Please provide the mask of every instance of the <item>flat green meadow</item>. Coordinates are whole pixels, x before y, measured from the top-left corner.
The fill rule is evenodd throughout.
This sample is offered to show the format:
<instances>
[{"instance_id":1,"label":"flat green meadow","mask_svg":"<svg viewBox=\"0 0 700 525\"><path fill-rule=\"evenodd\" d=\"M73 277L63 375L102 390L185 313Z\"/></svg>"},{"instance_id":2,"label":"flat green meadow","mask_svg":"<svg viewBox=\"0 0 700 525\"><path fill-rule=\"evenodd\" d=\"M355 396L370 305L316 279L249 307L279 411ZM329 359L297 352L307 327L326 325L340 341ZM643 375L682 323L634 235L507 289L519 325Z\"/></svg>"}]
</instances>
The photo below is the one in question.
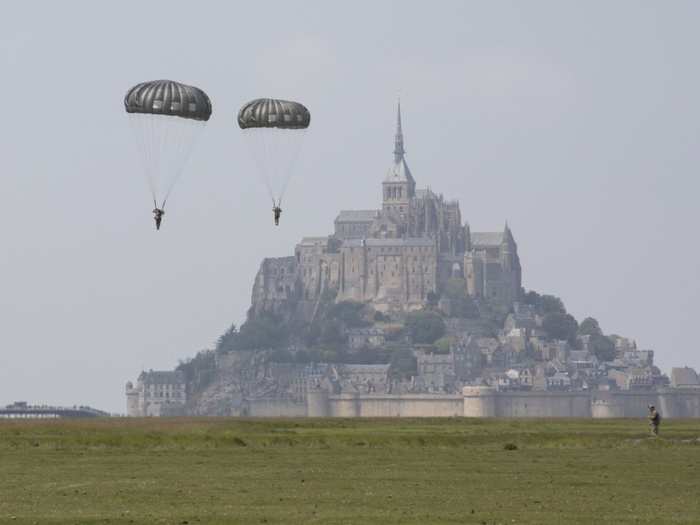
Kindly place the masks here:
<instances>
[{"instance_id":1,"label":"flat green meadow","mask_svg":"<svg viewBox=\"0 0 700 525\"><path fill-rule=\"evenodd\" d=\"M439 419L287 419L177 418L169 419L0 420L0 523L32 524L162 523L177 524L224 523L422 524L465 523L485 524L700 523L700 420L663 420L660 438L649 438L645 420L533 420Z\"/></svg>"}]
</instances>

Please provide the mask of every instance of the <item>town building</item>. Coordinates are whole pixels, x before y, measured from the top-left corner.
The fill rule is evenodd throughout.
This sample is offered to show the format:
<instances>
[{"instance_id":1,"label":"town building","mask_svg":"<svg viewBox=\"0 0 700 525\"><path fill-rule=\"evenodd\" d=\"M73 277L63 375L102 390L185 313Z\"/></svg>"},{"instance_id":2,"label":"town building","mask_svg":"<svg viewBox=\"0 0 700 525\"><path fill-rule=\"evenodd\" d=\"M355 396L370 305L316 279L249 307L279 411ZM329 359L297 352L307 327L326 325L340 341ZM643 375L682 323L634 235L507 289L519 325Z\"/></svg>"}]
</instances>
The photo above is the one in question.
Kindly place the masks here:
<instances>
[{"instance_id":1,"label":"town building","mask_svg":"<svg viewBox=\"0 0 700 525\"><path fill-rule=\"evenodd\" d=\"M139 417L173 415L178 415L183 412L184 406L187 400L186 383L184 376L180 371L150 371L140 373L135 386L130 380L126 385L127 407L127 415L131 417Z\"/></svg>"}]
</instances>

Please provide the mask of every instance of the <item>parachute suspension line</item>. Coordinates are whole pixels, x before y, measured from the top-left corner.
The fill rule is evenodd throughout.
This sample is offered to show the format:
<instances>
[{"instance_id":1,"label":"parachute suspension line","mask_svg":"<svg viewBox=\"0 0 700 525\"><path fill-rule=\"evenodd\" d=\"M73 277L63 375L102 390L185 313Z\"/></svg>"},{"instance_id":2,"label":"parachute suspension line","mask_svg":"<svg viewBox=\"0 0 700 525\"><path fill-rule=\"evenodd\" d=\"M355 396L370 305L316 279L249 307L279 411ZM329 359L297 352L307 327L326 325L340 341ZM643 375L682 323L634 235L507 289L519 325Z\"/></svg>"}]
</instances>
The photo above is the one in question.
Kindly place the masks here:
<instances>
[{"instance_id":1,"label":"parachute suspension line","mask_svg":"<svg viewBox=\"0 0 700 525\"><path fill-rule=\"evenodd\" d=\"M184 121L180 123L180 131L177 135L177 150L182 152L182 156L177 168L173 167L176 171L162 201L164 206L172 191L184 172L184 168L201 136L201 132L206 125L206 122L202 123Z\"/></svg>"},{"instance_id":2,"label":"parachute suspension line","mask_svg":"<svg viewBox=\"0 0 700 525\"><path fill-rule=\"evenodd\" d=\"M290 133L289 130L278 130L286 134L288 146L287 147L291 149L291 153L289 161L286 168L286 173L283 178L283 183L279 197L280 204L292 176L294 168L300 154L302 143L307 131L307 128Z\"/></svg>"},{"instance_id":3,"label":"parachute suspension line","mask_svg":"<svg viewBox=\"0 0 700 525\"><path fill-rule=\"evenodd\" d=\"M153 184L151 173L151 153L148 145L147 130L146 125L143 120L147 118L145 115L129 114L128 119L134 135L135 135L138 149L143 161L143 168L152 197L155 204L156 198L156 190Z\"/></svg>"},{"instance_id":4,"label":"parachute suspension line","mask_svg":"<svg viewBox=\"0 0 700 525\"><path fill-rule=\"evenodd\" d=\"M184 171L184 167L198 141L205 126L205 122L161 115L137 114L130 117L139 148L143 157L145 172L151 195L157 208L162 208L182 175Z\"/></svg>"},{"instance_id":5,"label":"parachute suspension line","mask_svg":"<svg viewBox=\"0 0 700 525\"><path fill-rule=\"evenodd\" d=\"M212 110L210 101L206 93L198 88L170 80L157 80L138 84L130 89L123 100L142 157L144 170L154 204L157 209L163 209L174 187L183 173L185 164L191 154L204 123L209 120Z\"/></svg>"},{"instance_id":6,"label":"parachute suspension line","mask_svg":"<svg viewBox=\"0 0 700 525\"><path fill-rule=\"evenodd\" d=\"M293 173L296 162L299 156L303 139L306 133L306 129L298 130L260 128L246 129L243 134L249 144L253 159L258 167L257 173L264 185L274 206L279 206L285 194Z\"/></svg>"},{"instance_id":7,"label":"parachute suspension line","mask_svg":"<svg viewBox=\"0 0 700 525\"><path fill-rule=\"evenodd\" d=\"M273 178L275 173L270 174L270 167L267 160L270 158L271 152L271 145L269 143L267 134L256 130L254 132L261 142L263 151L261 159L262 165L262 173L266 187L270 196L273 201L273 207L275 202L275 197L273 185L271 181L271 174Z\"/></svg>"},{"instance_id":8,"label":"parachute suspension line","mask_svg":"<svg viewBox=\"0 0 700 525\"><path fill-rule=\"evenodd\" d=\"M268 147L266 135L258 129L244 130L244 135L249 143L253 158L258 167L259 176L264 184L269 196L273 202L273 207L276 201L271 181L270 181L268 161Z\"/></svg>"}]
</instances>

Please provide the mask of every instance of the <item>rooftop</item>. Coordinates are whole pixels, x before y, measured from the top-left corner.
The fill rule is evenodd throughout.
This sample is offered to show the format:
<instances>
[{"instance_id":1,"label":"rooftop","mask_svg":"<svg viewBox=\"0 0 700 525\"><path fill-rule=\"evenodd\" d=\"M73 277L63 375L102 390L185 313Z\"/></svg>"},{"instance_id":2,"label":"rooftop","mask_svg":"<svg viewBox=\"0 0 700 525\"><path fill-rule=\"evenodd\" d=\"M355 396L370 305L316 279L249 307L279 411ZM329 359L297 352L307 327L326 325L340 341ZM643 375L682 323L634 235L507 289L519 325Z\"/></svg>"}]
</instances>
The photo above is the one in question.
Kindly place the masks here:
<instances>
[{"instance_id":1,"label":"rooftop","mask_svg":"<svg viewBox=\"0 0 700 525\"><path fill-rule=\"evenodd\" d=\"M139 379L141 381L145 384L181 384L185 383L185 379L183 373L179 371L155 371L151 370L147 372L145 371L140 374Z\"/></svg>"},{"instance_id":2,"label":"rooftop","mask_svg":"<svg viewBox=\"0 0 700 525\"><path fill-rule=\"evenodd\" d=\"M435 245L435 241L430 238L421 237L419 238L403 238L397 239L393 238L383 239L370 238L364 239L349 239L344 241L344 246L355 247L365 246L372 247L401 247L405 246L414 247L432 247Z\"/></svg>"},{"instance_id":3,"label":"rooftop","mask_svg":"<svg viewBox=\"0 0 700 525\"><path fill-rule=\"evenodd\" d=\"M503 243L504 237L504 232L471 232L471 241L472 245L476 247L481 246L499 246Z\"/></svg>"},{"instance_id":4,"label":"rooftop","mask_svg":"<svg viewBox=\"0 0 700 525\"><path fill-rule=\"evenodd\" d=\"M371 222L379 216L379 210L341 210L339 214L335 220L337 222Z\"/></svg>"}]
</instances>

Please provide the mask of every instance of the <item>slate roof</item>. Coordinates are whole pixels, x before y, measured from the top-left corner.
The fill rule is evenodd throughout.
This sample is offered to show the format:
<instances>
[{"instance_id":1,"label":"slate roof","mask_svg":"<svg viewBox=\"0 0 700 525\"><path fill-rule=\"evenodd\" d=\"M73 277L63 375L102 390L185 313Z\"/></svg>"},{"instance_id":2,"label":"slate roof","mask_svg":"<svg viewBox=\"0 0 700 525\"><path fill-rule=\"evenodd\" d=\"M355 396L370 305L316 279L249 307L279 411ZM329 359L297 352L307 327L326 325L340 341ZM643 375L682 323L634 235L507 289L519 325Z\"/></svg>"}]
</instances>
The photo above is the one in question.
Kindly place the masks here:
<instances>
[{"instance_id":1,"label":"slate roof","mask_svg":"<svg viewBox=\"0 0 700 525\"><path fill-rule=\"evenodd\" d=\"M179 371L154 371L152 370L147 372L142 372L138 379L145 384L181 384L185 383L184 375Z\"/></svg>"},{"instance_id":2,"label":"slate roof","mask_svg":"<svg viewBox=\"0 0 700 525\"><path fill-rule=\"evenodd\" d=\"M471 242L473 246L499 246L502 244L504 237L504 232L471 232Z\"/></svg>"},{"instance_id":3,"label":"slate roof","mask_svg":"<svg viewBox=\"0 0 700 525\"><path fill-rule=\"evenodd\" d=\"M379 216L379 210L341 210L339 214L335 220L335 222L371 222Z\"/></svg>"},{"instance_id":4,"label":"slate roof","mask_svg":"<svg viewBox=\"0 0 700 525\"><path fill-rule=\"evenodd\" d=\"M385 239L377 239L373 238L361 239L349 239L344 241L344 246L355 247L359 247L364 245L368 247L402 247L406 246L413 247L432 247L436 244L433 239L420 237L422 238L401 238L397 239L393 238Z\"/></svg>"},{"instance_id":5,"label":"slate roof","mask_svg":"<svg viewBox=\"0 0 700 525\"><path fill-rule=\"evenodd\" d=\"M410 171L404 158L402 156L398 161L393 163L392 167L388 171L384 181L386 183L395 183L408 182L415 185L415 181Z\"/></svg>"}]
</instances>

